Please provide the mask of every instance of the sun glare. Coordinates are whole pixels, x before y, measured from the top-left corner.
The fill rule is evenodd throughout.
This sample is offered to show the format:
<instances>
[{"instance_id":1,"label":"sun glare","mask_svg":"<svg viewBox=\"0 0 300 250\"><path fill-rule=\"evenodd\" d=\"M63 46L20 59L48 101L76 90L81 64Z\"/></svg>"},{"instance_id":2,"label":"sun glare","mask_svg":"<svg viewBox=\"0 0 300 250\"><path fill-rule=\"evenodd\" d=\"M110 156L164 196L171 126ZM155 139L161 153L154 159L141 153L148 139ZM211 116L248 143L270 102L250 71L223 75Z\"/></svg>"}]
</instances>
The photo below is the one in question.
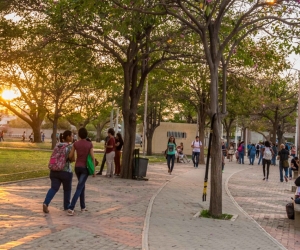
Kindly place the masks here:
<instances>
[{"instance_id":1,"label":"sun glare","mask_svg":"<svg viewBox=\"0 0 300 250\"><path fill-rule=\"evenodd\" d=\"M11 100L19 96L18 93L14 92L16 91L10 90L4 90L1 95L3 99L7 100Z\"/></svg>"}]
</instances>

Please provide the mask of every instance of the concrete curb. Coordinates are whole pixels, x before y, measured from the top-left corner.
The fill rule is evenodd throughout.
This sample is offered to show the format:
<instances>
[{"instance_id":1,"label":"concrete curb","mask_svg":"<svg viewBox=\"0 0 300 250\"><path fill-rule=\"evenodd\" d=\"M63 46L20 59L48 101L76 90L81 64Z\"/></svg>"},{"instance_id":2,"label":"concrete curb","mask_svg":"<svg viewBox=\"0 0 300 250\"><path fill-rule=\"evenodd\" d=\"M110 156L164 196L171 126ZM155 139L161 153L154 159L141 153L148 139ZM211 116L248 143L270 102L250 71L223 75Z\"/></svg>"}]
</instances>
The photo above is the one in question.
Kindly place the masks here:
<instances>
[{"instance_id":1,"label":"concrete curb","mask_svg":"<svg viewBox=\"0 0 300 250\"><path fill-rule=\"evenodd\" d=\"M243 169L238 171L234 173L233 173L226 179L225 184L225 188L226 192L232 201L235 206L250 220L264 233L265 233L267 237L275 243L279 248L283 250L287 250L283 245L274 238L252 218L235 200L233 196L231 194L229 190L228 185L229 180L233 175L242 171L246 170L247 169Z\"/></svg>"},{"instance_id":2,"label":"concrete curb","mask_svg":"<svg viewBox=\"0 0 300 250\"><path fill-rule=\"evenodd\" d=\"M142 250L149 250L148 233L149 233L150 219L153 205L154 201L157 196L165 186L173 180L180 176L175 176L175 177L168 181L164 183L164 185L160 187L160 189L154 194L150 200L146 213L146 215L144 221L144 225L142 235Z\"/></svg>"}]
</instances>

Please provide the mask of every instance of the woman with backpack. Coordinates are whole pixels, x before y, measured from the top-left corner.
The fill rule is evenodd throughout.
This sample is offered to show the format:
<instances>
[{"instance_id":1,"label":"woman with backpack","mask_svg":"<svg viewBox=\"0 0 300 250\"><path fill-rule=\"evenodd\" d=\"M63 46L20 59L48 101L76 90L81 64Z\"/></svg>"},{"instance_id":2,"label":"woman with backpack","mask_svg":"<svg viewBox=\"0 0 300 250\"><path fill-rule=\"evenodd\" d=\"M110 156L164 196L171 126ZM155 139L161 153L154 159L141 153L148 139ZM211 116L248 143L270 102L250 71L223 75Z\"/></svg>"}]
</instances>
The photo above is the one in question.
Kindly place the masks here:
<instances>
[{"instance_id":1,"label":"woman with backpack","mask_svg":"<svg viewBox=\"0 0 300 250\"><path fill-rule=\"evenodd\" d=\"M79 140L74 143L68 158L74 157L75 151L77 156L75 164L75 173L77 177L78 181L77 187L72 199L71 203L68 208L68 215L73 216L74 214L74 208L79 197L80 199L80 203L81 211L87 211L85 203L85 184L88 177L87 160L88 155L90 154L93 160L94 165L95 167L95 161L93 149L93 145L90 141L86 140L88 133L86 128L80 128L78 131ZM93 177L96 175L94 171Z\"/></svg>"},{"instance_id":2,"label":"woman with backpack","mask_svg":"<svg viewBox=\"0 0 300 250\"><path fill-rule=\"evenodd\" d=\"M171 176L171 174L173 170L175 158L176 150L176 145L175 138L172 136L171 136L168 141L167 146L166 154L168 170L168 172Z\"/></svg>"},{"instance_id":3,"label":"woman with backpack","mask_svg":"<svg viewBox=\"0 0 300 250\"><path fill-rule=\"evenodd\" d=\"M241 141L238 148L239 160L239 164L244 164L244 154L245 150L244 141Z\"/></svg>"},{"instance_id":4,"label":"woman with backpack","mask_svg":"<svg viewBox=\"0 0 300 250\"><path fill-rule=\"evenodd\" d=\"M264 178L262 179L268 181L269 174L269 170L271 163L272 158L274 154L273 149L272 151L271 145L269 141L265 141L264 146L264 148L262 148L262 156L263 172ZM265 168L267 164L267 176L265 173Z\"/></svg>"},{"instance_id":5,"label":"woman with backpack","mask_svg":"<svg viewBox=\"0 0 300 250\"><path fill-rule=\"evenodd\" d=\"M70 204L72 181L73 174L72 171L71 162L74 161L74 156L69 159L69 154L71 150L72 146L73 136L71 131L67 130L63 134L62 139L63 137L63 142L58 144L57 145L53 152L61 150L65 152L64 162L66 162L62 164L63 169L59 171L55 171L50 169L50 173L51 187L48 191L45 198L43 205L43 213L49 213L48 207L51 201L52 200L62 184L63 184L63 188L64 192L63 197L63 202L64 210L67 210ZM50 163L52 158L55 161L59 160L51 156Z\"/></svg>"},{"instance_id":6,"label":"woman with backpack","mask_svg":"<svg viewBox=\"0 0 300 250\"><path fill-rule=\"evenodd\" d=\"M289 156L289 150L286 149L284 144L281 144L280 147L280 151L278 153L277 159L279 159L279 164L280 178L280 182L283 182L283 176L284 178L287 183L288 179L288 174L289 164L288 160ZM284 172L284 177L283 174L283 170Z\"/></svg>"}]
</instances>

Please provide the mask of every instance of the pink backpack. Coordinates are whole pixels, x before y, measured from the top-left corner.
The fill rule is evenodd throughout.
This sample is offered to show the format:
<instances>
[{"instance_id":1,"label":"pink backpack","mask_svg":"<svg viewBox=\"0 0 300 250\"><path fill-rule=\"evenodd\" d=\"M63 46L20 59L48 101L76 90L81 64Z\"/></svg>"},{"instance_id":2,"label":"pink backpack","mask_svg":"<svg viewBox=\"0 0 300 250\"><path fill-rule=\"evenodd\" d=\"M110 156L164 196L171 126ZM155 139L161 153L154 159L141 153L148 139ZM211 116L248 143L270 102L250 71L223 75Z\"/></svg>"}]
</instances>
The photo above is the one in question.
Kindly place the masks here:
<instances>
[{"instance_id":1,"label":"pink backpack","mask_svg":"<svg viewBox=\"0 0 300 250\"><path fill-rule=\"evenodd\" d=\"M68 145L69 144L59 144L55 146L55 147L50 158L49 165L48 163L48 168L53 171L62 171L64 168L66 164L67 160L66 149Z\"/></svg>"}]
</instances>

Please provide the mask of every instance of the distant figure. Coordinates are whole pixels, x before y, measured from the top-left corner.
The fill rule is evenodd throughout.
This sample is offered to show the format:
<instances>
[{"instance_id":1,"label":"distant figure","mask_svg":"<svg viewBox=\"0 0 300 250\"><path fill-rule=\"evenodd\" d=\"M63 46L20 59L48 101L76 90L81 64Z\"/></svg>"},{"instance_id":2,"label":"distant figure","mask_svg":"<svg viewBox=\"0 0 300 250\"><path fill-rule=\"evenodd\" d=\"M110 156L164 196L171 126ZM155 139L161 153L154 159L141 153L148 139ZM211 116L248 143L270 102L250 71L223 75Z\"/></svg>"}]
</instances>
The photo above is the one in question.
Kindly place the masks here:
<instances>
[{"instance_id":1,"label":"distant figure","mask_svg":"<svg viewBox=\"0 0 300 250\"><path fill-rule=\"evenodd\" d=\"M114 173L114 166L115 148L115 139L114 135L115 133L113 128L109 128L111 129L108 129L108 134L109 138L107 142L105 150L106 156L106 160L107 168L106 177L112 177Z\"/></svg>"},{"instance_id":2,"label":"distant figure","mask_svg":"<svg viewBox=\"0 0 300 250\"><path fill-rule=\"evenodd\" d=\"M32 132L29 137L29 142L33 142L34 141L33 138L34 138L34 134Z\"/></svg>"},{"instance_id":3,"label":"distant figure","mask_svg":"<svg viewBox=\"0 0 300 250\"><path fill-rule=\"evenodd\" d=\"M140 141L140 147L142 147L143 143L143 135L141 135L140 138L141 138Z\"/></svg>"},{"instance_id":4,"label":"distant figure","mask_svg":"<svg viewBox=\"0 0 300 250\"><path fill-rule=\"evenodd\" d=\"M42 131L42 133L41 138L43 143L45 140L45 135Z\"/></svg>"},{"instance_id":5,"label":"distant figure","mask_svg":"<svg viewBox=\"0 0 300 250\"><path fill-rule=\"evenodd\" d=\"M56 141L59 142L60 140L60 134L58 133L56 133Z\"/></svg>"},{"instance_id":6,"label":"distant figure","mask_svg":"<svg viewBox=\"0 0 300 250\"><path fill-rule=\"evenodd\" d=\"M124 143L123 140L121 133L118 132L116 135L115 142L115 147L116 145L115 152L114 162L115 164L115 174L116 176L120 176L121 170L121 165L120 161L121 155L121 151Z\"/></svg>"},{"instance_id":7,"label":"distant figure","mask_svg":"<svg viewBox=\"0 0 300 250\"><path fill-rule=\"evenodd\" d=\"M3 142L4 140L4 131L0 131L0 143L2 139Z\"/></svg>"},{"instance_id":8,"label":"distant figure","mask_svg":"<svg viewBox=\"0 0 300 250\"><path fill-rule=\"evenodd\" d=\"M22 141L25 142L26 134L25 130L22 135Z\"/></svg>"}]
</instances>

